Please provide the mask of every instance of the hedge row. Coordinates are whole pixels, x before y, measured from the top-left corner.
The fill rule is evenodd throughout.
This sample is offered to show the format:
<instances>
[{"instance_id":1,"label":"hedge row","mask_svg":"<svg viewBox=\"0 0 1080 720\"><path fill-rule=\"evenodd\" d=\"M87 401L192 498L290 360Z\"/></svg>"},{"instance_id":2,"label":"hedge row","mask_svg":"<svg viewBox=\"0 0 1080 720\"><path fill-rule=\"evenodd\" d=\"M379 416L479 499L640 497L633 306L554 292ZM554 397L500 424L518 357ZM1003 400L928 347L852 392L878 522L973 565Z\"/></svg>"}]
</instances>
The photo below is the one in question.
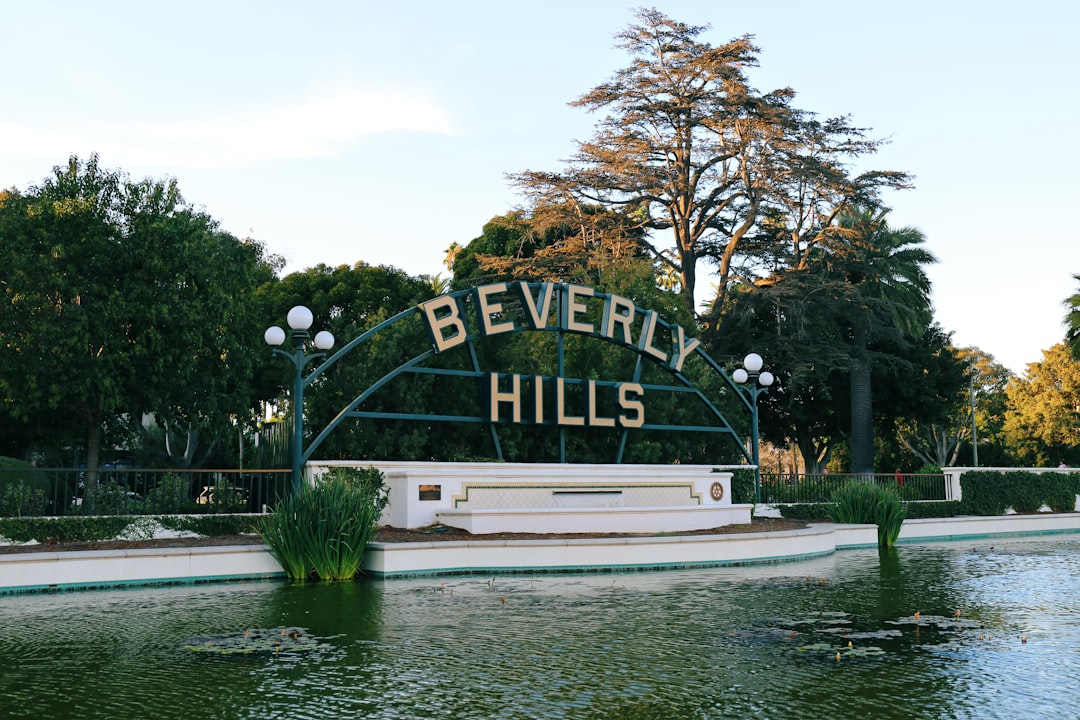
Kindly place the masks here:
<instances>
[{"instance_id":1,"label":"hedge row","mask_svg":"<svg viewBox=\"0 0 1080 720\"><path fill-rule=\"evenodd\" d=\"M54 517L0 517L0 537L12 542L25 542L36 541L41 543L88 542L109 540L117 538L136 539L149 539L157 526L179 532L188 532L204 536L220 536L253 533L261 515L238 515L173 516L76 516Z\"/></svg>"}]
</instances>

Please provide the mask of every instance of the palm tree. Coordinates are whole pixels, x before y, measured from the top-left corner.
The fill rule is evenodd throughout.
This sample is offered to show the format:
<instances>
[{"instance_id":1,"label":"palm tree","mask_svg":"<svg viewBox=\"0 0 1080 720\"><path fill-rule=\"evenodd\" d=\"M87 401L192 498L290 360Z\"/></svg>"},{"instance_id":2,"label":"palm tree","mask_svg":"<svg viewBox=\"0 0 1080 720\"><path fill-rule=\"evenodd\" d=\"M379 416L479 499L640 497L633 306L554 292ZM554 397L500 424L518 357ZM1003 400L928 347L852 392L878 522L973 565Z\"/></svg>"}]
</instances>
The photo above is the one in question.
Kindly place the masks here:
<instances>
[{"instance_id":1,"label":"palm tree","mask_svg":"<svg viewBox=\"0 0 1080 720\"><path fill-rule=\"evenodd\" d=\"M1080 290L1062 302L1067 310L1065 319L1066 331L1065 342L1073 358L1080 361ZM1072 276L1080 284L1080 273Z\"/></svg>"},{"instance_id":2,"label":"palm tree","mask_svg":"<svg viewBox=\"0 0 1080 720\"><path fill-rule=\"evenodd\" d=\"M870 474L874 473L874 450L871 369L871 341L881 329L892 329L909 338L918 338L931 319L930 282L923 267L937 261L933 254L918 246L925 242L924 234L914 227L890 228L886 219L888 209L873 207L856 207L844 214L829 232L824 255L829 273L846 285L853 359L850 377L851 429L849 439L853 474Z\"/></svg>"}]
</instances>

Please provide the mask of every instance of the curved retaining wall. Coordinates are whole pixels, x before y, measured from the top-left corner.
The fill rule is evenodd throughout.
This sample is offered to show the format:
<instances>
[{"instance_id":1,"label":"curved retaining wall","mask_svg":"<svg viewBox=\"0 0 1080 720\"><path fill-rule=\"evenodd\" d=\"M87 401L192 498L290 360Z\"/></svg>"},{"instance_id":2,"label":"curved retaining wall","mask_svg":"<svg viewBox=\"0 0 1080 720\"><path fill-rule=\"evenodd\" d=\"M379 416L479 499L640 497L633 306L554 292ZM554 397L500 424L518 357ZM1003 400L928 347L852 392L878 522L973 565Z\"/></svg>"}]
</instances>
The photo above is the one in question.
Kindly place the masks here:
<instances>
[{"instance_id":1,"label":"curved retaining wall","mask_svg":"<svg viewBox=\"0 0 1080 720\"><path fill-rule=\"evenodd\" d=\"M846 549L876 547L876 526L819 524L800 530L766 533L619 538L443 541L428 543L373 543L364 561L364 570L381 578L460 573L551 572L658 569L795 561ZM0 594L70 590L177 583L217 582L285 577L280 567L263 545L111 551L0 553ZM1080 533L1080 513L908 520L904 524L899 540L901 544L970 539Z\"/></svg>"}]
</instances>

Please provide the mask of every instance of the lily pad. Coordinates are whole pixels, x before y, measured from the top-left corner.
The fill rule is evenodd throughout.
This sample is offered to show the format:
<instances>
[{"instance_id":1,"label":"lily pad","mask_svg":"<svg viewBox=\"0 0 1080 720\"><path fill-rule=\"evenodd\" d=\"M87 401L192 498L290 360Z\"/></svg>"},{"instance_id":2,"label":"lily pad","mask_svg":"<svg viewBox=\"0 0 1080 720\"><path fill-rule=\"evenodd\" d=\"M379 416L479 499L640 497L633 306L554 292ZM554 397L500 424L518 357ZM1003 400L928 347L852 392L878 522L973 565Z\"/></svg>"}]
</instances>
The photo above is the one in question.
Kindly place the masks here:
<instances>
[{"instance_id":1,"label":"lily pad","mask_svg":"<svg viewBox=\"0 0 1080 720\"><path fill-rule=\"evenodd\" d=\"M217 655L288 654L329 647L303 628L295 627L276 627L274 628L251 628L241 633L190 637L181 648L191 652Z\"/></svg>"}]
</instances>

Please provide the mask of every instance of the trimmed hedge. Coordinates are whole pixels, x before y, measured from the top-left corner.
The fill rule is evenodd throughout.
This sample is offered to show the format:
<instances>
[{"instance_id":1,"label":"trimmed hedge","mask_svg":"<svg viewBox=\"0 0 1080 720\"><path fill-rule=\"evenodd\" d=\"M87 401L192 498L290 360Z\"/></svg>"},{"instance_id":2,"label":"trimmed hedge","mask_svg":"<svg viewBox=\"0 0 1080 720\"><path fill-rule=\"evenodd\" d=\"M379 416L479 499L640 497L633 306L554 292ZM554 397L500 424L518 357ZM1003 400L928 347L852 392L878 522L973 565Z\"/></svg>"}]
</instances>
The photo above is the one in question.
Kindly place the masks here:
<instances>
[{"instance_id":1,"label":"trimmed hedge","mask_svg":"<svg viewBox=\"0 0 1080 720\"><path fill-rule=\"evenodd\" d=\"M1056 512L1072 512L1075 508L1076 496L1080 491L1080 473L1037 473L1026 471L995 472L991 471L971 471L961 477L962 506L965 514L988 516L1002 515L1010 507L1019 513L1034 513L1044 504Z\"/></svg>"},{"instance_id":2,"label":"trimmed hedge","mask_svg":"<svg viewBox=\"0 0 1080 720\"><path fill-rule=\"evenodd\" d=\"M904 503L906 510L905 517L909 519L930 518L948 518L965 514L962 503L955 501L934 501L932 502L910 502ZM829 522L831 503L811 503L807 504L779 505L778 508L782 516L787 519L800 520L811 522Z\"/></svg>"},{"instance_id":3,"label":"trimmed hedge","mask_svg":"<svg viewBox=\"0 0 1080 720\"><path fill-rule=\"evenodd\" d=\"M34 541L43 543L90 542L104 541L118 538L145 535L144 527L156 522L163 528L179 531L185 531L205 536L220 536L253 533L262 516L252 515L209 515L205 516L74 516L52 517L0 517L0 538L19 543Z\"/></svg>"},{"instance_id":4,"label":"trimmed hedge","mask_svg":"<svg viewBox=\"0 0 1080 720\"><path fill-rule=\"evenodd\" d=\"M731 483L731 498L733 504L754 504L756 499L754 480L755 476L753 468L740 468L733 471Z\"/></svg>"}]
</instances>

